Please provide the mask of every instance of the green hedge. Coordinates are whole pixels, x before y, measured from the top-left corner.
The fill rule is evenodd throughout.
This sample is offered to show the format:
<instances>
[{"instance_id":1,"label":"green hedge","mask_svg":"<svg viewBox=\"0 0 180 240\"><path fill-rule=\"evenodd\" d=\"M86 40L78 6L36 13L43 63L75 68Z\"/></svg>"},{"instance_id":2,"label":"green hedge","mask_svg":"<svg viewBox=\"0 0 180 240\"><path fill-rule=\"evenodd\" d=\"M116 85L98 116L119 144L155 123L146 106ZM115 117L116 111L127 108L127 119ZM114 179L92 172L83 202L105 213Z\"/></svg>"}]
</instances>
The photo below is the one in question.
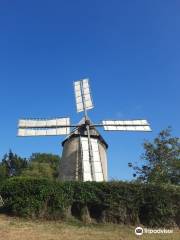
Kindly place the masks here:
<instances>
[{"instance_id":1,"label":"green hedge","mask_svg":"<svg viewBox=\"0 0 180 240\"><path fill-rule=\"evenodd\" d=\"M180 198L180 187L168 186L159 186L144 184L139 184L113 181L100 183L94 182L56 182L45 179L23 178L11 178L2 183L0 187L0 194L2 197L4 202L3 211L8 214L19 216L35 218L58 219L65 219L72 216L86 222L105 222L129 224L142 224L148 226L180 226L180 212L179 208Z\"/></svg>"}]
</instances>

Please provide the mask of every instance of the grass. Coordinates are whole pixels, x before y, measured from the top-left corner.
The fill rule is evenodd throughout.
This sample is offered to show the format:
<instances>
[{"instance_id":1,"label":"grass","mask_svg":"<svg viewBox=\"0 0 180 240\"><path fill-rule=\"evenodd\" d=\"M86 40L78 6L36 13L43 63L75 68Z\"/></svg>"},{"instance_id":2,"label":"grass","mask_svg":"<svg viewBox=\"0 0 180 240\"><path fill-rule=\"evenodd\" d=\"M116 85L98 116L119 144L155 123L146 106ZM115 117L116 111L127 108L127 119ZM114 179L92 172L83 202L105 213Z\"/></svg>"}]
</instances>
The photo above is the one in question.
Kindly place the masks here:
<instances>
[{"instance_id":1,"label":"grass","mask_svg":"<svg viewBox=\"0 0 180 240\"><path fill-rule=\"evenodd\" d=\"M180 231L176 229L173 234L145 234L139 237L134 234L135 227L131 226L118 225L108 224L98 224L84 225L77 221L73 220L69 222L51 221L29 220L15 217L11 217L1 214L0 215L0 240L25 240L29 239L34 240L135 240L139 239L146 240L178 240L180 235Z\"/></svg>"}]
</instances>

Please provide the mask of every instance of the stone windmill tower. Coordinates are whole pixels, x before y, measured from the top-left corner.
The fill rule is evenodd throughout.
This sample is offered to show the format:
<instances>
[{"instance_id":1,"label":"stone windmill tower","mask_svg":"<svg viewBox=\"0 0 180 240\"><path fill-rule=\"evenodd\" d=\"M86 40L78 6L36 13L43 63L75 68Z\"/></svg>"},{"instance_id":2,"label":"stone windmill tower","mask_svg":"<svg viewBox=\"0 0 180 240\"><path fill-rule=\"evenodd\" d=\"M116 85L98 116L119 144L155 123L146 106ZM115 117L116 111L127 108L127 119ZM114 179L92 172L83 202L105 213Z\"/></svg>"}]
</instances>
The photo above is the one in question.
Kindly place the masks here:
<instances>
[{"instance_id":1,"label":"stone windmill tower","mask_svg":"<svg viewBox=\"0 0 180 240\"><path fill-rule=\"evenodd\" d=\"M97 124L92 123L88 116L87 111L93 108L93 104L90 90L89 81L87 78L79 81L74 82L74 86L76 102L77 112L83 112L84 116L78 124L70 124L70 118L39 119L23 119L19 120L18 136L48 136L67 135L66 139L62 142L63 150L62 158L60 163L59 172L59 179L63 181L69 180L84 181L107 181L108 177L107 170L107 151L108 145L100 134L97 129L99 127L103 127L105 131L151 131L149 123L145 120L107 120Z\"/></svg>"},{"instance_id":2,"label":"stone windmill tower","mask_svg":"<svg viewBox=\"0 0 180 240\"><path fill-rule=\"evenodd\" d=\"M60 167L60 174L59 176L61 180L74 180L91 181L93 180L98 181L102 181L107 180L107 150L108 146L107 144L98 131L88 118L86 119L84 117L79 124L79 126L74 129L71 133L62 143L63 148L63 152ZM87 130L87 123L89 126L89 133ZM88 140L90 142L90 146L89 144Z\"/></svg>"}]
</instances>

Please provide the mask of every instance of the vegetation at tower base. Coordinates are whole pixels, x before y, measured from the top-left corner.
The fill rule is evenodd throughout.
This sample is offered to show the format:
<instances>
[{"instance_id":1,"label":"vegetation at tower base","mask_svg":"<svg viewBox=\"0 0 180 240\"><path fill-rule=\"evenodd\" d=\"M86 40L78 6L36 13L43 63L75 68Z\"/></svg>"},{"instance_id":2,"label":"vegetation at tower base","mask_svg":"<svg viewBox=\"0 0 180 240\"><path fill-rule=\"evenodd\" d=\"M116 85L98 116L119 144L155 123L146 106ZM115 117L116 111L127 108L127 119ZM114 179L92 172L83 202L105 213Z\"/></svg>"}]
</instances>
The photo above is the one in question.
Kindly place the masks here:
<instances>
[{"instance_id":1,"label":"vegetation at tower base","mask_svg":"<svg viewBox=\"0 0 180 240\"><path fill-rule=\"evenodd\" d=\"M1 209L4 213L12 215L34 218L53 219L67 219L73 217L85 222L104 222L135 225L140 224L153 227L157 226L161 227L168 226L180 226L180 211L179 207L180 197L180 187L178 186L167 185L161 186L146 184L121 182L116 181L108 182L59 182L46 179L21 177L12 177L0 183L0 194L3 198L4 204Z\"/></svg>"}]
</instances>

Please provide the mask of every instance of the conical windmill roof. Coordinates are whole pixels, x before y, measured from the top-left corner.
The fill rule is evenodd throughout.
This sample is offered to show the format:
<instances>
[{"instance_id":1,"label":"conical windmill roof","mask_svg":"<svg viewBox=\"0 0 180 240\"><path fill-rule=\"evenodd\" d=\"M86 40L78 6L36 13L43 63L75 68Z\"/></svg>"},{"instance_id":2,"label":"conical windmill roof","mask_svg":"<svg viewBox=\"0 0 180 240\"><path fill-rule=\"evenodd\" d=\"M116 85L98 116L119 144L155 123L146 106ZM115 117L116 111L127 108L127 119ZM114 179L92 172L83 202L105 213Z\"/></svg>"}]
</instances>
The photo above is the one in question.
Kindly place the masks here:
<instances>
[{"instance_id":1,"label":"conical windmill roof","mask_svg":"<svg viewBox=\"0 0 180 240\"><path fill-rule=\"evenodd\" d=\"M69 140L70 138L82 136L87 136L87 132L85 122L85 117L83 117L79 123L78 125L79 125L78 127L74 128L71 132L65 139L62 143L62 146L64 146L65 142ZM95 126L90 126L90 136L93 138L98 138L106 147L107 149L108 147L108 145L97 129L96 130ZM92 121L89 118L87 119L90 123L90 125L93 125Z\"/></svg>"}]
</instances>

